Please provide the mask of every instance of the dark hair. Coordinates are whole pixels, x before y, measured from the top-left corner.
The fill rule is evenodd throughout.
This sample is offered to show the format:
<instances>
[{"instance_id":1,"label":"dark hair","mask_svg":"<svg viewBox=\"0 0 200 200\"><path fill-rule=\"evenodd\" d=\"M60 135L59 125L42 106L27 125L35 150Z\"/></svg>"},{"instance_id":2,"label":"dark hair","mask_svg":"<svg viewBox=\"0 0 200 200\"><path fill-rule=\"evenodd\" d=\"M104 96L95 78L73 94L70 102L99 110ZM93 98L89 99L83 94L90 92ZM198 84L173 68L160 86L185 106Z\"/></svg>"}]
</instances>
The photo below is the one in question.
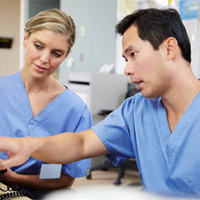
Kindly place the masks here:
<instances>
[{"instance_id":1,"label":"dark hair","mask_svg":"<svg viewBox=\"0 0 200 200\"><path fill-rule=\"evenodd\" d=\"M181 50L182 55L184 59L190 63L191 61L191 51L190 42L185 28L180 17L179 13L174 9L173 8L161 9L149 8L151 9L145 9L137 10L131 14L122 19L116 26L116 33L123 35L126 30L132 25L136 25L138 29L138 33L139 37L143 40L148 40L151 44L155 50L158 50L161 43L165 40L170 37L174 37L176 39Z\"/></svg>"}]
</instances>

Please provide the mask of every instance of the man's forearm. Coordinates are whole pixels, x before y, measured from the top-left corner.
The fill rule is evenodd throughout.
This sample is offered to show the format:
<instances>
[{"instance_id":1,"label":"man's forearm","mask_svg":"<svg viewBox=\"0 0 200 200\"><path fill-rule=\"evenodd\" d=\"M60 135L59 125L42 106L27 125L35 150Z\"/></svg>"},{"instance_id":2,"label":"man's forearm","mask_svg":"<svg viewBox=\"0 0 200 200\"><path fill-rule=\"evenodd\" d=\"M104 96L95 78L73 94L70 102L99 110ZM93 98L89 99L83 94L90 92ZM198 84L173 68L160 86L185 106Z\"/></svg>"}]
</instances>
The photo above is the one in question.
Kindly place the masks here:
<instances>
[{"instance_id":1,"label":"man's forearm","mask_svg":"<svg viewBox=\"0 0 200 200\"><path fill-rule=\"evenodd\" d=\"M29 142L31 146L31 152L32 150L31 156L39 160L50 163L55 163L64 164L73 162L78 160L83 159L81 150L82 146L80 137L76 137L79 133L64 133L53 136L37 138L29 138Z\"/></svg>"},{"instance_id":2,"label":"man's forearm","mask_svg":"<svg viewBox=\"0 0 200 200\"><path fill-rule=\"evenodd\" d=\"M8 160L0 160L0 170L5 169L9 167L17 166L23 164L31 156L39 160L49 163L65 164L74 162L82 159L94 157L109 153L108 149L105 146L98 136L94 133L95 132L91 129L85 131L77 133L63 133L52 136L34 138L30 137L22 138L16 138L0 137L0 150L8 154Z\"/></svg>"}]
</instances>

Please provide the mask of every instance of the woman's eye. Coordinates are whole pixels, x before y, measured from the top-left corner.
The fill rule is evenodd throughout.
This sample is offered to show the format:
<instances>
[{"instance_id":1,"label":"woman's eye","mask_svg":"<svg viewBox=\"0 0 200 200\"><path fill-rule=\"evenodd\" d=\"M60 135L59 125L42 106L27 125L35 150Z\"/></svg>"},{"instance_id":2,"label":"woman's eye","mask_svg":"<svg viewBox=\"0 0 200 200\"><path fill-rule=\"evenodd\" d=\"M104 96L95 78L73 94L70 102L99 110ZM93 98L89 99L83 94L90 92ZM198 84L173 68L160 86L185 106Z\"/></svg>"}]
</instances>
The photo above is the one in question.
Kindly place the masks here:
<instances>
[{"instance_id":1,"label":"woman's eye","mask_svg":"<svg viewBox=\"0 0 200 200\"><path fill-rule=\"evenodd\" d=\"M34 44L36 48L37 49L42 49L42 46L40 44L36 43Z\"/></svg>"},{"instance_id":2,"label":"woman's eye","mask_svg":"<svg viewBox=\"0 0 200 200\"><path fill-rule=\"evenodd\" d=\"M58 52L53 52L53 54L57 57L61 57L62 55Z\"/></svg>"}]
</instances>

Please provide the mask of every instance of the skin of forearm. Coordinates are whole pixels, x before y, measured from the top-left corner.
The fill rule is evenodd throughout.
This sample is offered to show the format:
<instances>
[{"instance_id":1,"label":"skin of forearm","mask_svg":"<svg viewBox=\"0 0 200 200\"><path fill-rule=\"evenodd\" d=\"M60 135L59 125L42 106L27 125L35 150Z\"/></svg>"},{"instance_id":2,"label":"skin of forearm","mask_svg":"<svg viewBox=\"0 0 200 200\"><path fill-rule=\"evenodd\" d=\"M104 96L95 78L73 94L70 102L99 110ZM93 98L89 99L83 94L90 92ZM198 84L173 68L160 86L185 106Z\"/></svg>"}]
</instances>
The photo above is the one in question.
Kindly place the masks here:
<instances>
[{"instance_id":1,"label":"skin of forearm","mask_svg":"<svg viewBox=\"0 0 200 200\"><path fill-rule=\"evenodd\" d=\"M82 143L80 137L77 137L78 133L63 133L55 136L36 138L30 138L31 148L34 150L31 150L32 152L31 156L39 160L50 163L57 163L64 164L73 162L84 158L83 154L82 153Z\"/></svg>"},{"instance_id":2,"label":"skin of forearm","mask_svg":"<svg viewBox=\"0 0 200 200\"><path fill-rule=\"evenodd\" d=\"M95 133L92 129L90 129L85 131L77 133L63 133L52 136L44 137L35 137L37 138L32 137L18 138L0 137L0 150L8 154L8 159L4 160L0 160L0 169L4 169L23 164L31 156L39 160L49 163L65 164L69 163L88 158L92 158L98 156L110 153L98 136Z\"/></svg>"},{"instance_id":3,"label":"skin of forearm","mask_svg":"<svg viewBox=\"0 0 200 200\"><path fill-rule=\"evenodd\" d=\"M73 178L67 175L63 174L60 175L62 176L58 179L39 179L39 176L37 175L28 175L16 174L16 176L11 179L7 179L1 182L5 183L3 184L12 185L17 185L26 188L41 190L49 190L65 188L70 188L73 184L75 178Z\"/></svg>"},{"instance_id":4,"label":"skin of forearm","mask_svg":"<svg viewBox=\"0 0 200 200\"><path fill-rule=\"evenodd\" d=\"M97 135L91 130L92 129L77 133L63 133L53 136L38 138L31 138L30 145L32 149L31 150L31 156L37 159L45 162L52 163L65 164L77 161L82 159L95 157L101 155L108 154L109 152L104 145Z\"/></svg>"}]
</instances>

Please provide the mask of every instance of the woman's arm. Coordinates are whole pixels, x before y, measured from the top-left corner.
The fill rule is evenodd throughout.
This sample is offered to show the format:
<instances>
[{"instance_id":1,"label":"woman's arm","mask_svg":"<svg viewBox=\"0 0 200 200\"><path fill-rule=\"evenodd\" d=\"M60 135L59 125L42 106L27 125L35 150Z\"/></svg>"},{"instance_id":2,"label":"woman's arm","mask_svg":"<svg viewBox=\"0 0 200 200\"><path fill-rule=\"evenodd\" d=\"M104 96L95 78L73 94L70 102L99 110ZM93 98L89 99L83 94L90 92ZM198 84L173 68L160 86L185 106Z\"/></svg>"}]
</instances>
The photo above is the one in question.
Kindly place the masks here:
<instances>
[{"instance_id":1,"label":"woman's arm","mask_svg":"<svg viewBox=\"0 0 200 200\"><path fill-rule=\"evenodd\" d=\"M37 191L39 190L43 191L44 190L49 190L65 188L70 188L72 185L75 179L65 174L61 174L60 178L58 179L39 179L39 176L37 175L26 175L18 174L14 172L10 169L8 168L6 173L0 175L0 182L1 182L7 185L17 185L26 188L37 189Z\"/></svg>"}]
</instances>

